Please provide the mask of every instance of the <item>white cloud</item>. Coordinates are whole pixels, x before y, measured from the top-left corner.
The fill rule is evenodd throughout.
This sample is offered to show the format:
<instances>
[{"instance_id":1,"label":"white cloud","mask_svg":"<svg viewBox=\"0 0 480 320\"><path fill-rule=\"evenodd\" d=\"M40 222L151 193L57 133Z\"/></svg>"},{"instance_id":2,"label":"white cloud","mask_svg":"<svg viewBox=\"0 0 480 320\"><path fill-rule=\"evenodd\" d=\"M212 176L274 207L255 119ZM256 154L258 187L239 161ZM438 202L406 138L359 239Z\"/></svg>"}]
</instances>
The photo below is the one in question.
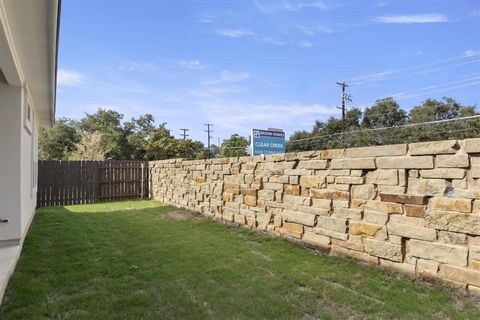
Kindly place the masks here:
<instances>
[{"instance_id":1,"label":"white cloud","mask_svg":"<svg viewBox=\"0 0 480 320\"><path fill-rule=\"evenodd\" d=\"M77 71L72 70L58 69L57 74L57 84L60 86L78 86L82 85L85 81L86 79L85 75Z\"/></svg>"},{"instance_id":2,"label":"white cloud","mask_svg":"<svg viewBox=\"0 0 480 320\"><path fill-rule=\"evenodd\" d=\"M246 29L216 29L215 32L216 33L226 37L235 38L240 38L250 36L252 36L256 34Z\"/></svg>"},{"instance_id":3,"label":"white cloud","mask_svg":"<svg viewBox=\"0 0 480 320\"><path fill-rule=\"evenodd\" d=\"M471 57L480 55L480 51L470 50L466 50L464 53L465 57Z\"/></svg>"},{"instance_id":4,"label":"white cloud","mask_svg":"<svg viewBox=\"0 0 480 320\"><path fill-rule=\"evenodd\" d=\"M288 43L284 41L274 37L264 37L263 40L264 42L275 45L285 45Z\"/></svg>"},{"instance_id":5,"label":"white cloud","mask_svg":"<svg viewBox=\"0 0 480 320\"><path fill-rule=\"evenodd\" d=\"M250 76L248 72L235 72L227 70L223 70L216 79L204 81L204 84L209 85L213 84L226 83L230 83L239 82L248 79Z\"/></svg>"},{"instance_id":6,"label":"white cloud","mask_svg":"<svg viewBox=\"0 0 480 320\"><path fill-rule=\"evenodd\" d=\"M314 46L313 43L312 43L309 41L301 41L300 43L302 47L306 48L310 48Z\"/></svg>"},{"instance_id":7,"label":"white cloud","mask_svg":"<svg viewBox=\"0 0 480 320\"><path fill-rule=\"evenodd\" d=\"M197 21L203 23L212 23L217 17L215 15L209 14L201 14L203 15L199 15Z\"/></svg>"},{"instance_id":8,"label":"white cloud","mask_svg":"<svg viewBox=\"0 0 480 320\"><path fill-rule=\"evenodd\" d=\"M325 10L332 8L325 1L319 0L302 1L298 0L290 1L292 0L281 0L268 2L257 0L254 3L257 9L265 13L271 13L271 12L284 10L289 11L296 11L301 10L305 8L315 8Z\"/></svg>"},{"instance_id":9,"label":"white cloud","mask_svg":"<svg viewBox=\"0 0 480 320\"><path fill-rule=\"evenodd\" d=\"M399 15L385 16L373 17L373 21L378 23L395 24L410 24L433 23L440 23L449 21L448 17L442 14L433 13L429 14L407 15Z\"/></svg>"},{"instance_id":10,"label":"white cloud","mask_svg":"<svg viewBox=\"0 0 480 320\"><path fill-rule=\"evenodd\" d=\"M128 71L137 72L146 72L153 71L157 69L156 65L152 63L141 61L135 61L129 60L122 64L119 68L119 69Z\"/></svg>"},{"instance_id":11,"label":"white cloud","mask_svg":"<svg viewBox=\"0 0 480 320\"><path fill-rule=\"evenodd\" d=\"M317 119L324 119L329 117L338 113L336 108L317 104L305 105L292 103L276 104L236 103L230 100L226 101L207 101L200 103L200 107L203 109L205 114L210 116L209 120L221 127L246 131L255 126L266 127L272 126L285 128L286 125L294 123L302 125L312 126Z\"/></svg>"},{"instance_id":12,"label":"white cloud","mask_svg":"<svg viewBox=\"0 0 480 320\"><path fill-rule=\"evenodd\" d=\"M179 66L183 68L195 70L203 70L207 68L207 65L206 65L202 63L198 60L179 60L178 63Z\"/></svg>"},{"instance_id":13,"label":"white cloud","mask_svg":"<svg viewBox=\"0 0 480 320\"><path fill-rule=\"evenodd\" d=\"M296 28L300 30L303 33L312 36L319 34L325 33L327 34L335 32L331 29L323 26L317 25L318 26L313 26L297 25Z\"/></svg>"}]
</instances>

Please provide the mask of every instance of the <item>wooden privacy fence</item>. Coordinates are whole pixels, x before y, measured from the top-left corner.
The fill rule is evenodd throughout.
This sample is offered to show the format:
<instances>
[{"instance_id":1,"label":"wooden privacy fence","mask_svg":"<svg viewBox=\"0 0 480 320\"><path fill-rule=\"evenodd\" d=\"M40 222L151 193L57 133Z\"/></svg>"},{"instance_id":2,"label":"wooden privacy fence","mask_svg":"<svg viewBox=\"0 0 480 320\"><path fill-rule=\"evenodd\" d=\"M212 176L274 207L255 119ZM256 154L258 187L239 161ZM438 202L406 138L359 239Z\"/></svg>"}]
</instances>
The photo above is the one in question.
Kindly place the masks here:
<instances>
[{"instance_id":1,"label":"wooden privacy fence","mask_svg":"<svg viewBox=\"0 0 480 320\"><path fill-rule=\"evenodd\" d=\"M105 201L112 201L148 197L148 161L117 161L113 160L101 161L50 161L44 160L38 163L38 172L37 207L55 206L75 204L85 204Z\"/></svg>"}]
</instances>

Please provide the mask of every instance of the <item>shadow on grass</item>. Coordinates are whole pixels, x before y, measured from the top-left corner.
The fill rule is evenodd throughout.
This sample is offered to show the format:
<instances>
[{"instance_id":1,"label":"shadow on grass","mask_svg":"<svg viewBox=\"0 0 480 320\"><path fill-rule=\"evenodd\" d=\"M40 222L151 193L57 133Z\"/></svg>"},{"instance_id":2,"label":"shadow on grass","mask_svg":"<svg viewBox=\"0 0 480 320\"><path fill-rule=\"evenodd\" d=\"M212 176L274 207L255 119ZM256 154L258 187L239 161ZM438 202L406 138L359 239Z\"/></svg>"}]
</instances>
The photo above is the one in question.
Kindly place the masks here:
<instances>
[{"instance_id":1,"label":"shadow on grass","mask_svg":"<svg viewBox=\"0 0 480 320\"><path fill-rule=\"evenodd\" d=\"M24 250L8 289L4 304L0 310L0 319L70 318L101 319L111 318L232 319L367 318L426 318L478 319L480 315L472 300L441 286L413 281L401 276L363 265L353 260L326 256L285 240L211 221L196 214L153 201L144 200L39 209L25 243Z\"/></svg>"}]
</instances>

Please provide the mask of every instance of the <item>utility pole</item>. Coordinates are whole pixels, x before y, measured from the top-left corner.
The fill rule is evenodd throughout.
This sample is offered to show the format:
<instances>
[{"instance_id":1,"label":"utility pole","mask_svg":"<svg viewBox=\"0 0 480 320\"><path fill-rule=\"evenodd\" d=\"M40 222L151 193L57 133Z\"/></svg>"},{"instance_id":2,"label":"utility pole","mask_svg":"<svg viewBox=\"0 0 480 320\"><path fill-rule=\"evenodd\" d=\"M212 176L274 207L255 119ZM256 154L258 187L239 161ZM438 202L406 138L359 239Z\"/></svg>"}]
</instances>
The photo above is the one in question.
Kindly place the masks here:
<instances>
[{"instance_id":1,"label":"utility pole","mask_svg":"<svg viewBox=\"0 0 480 320\"><path fill-rule=\"evenodd\" d=\"M181 128L180 130L184 132L181 134L183 136L183 140L187 140L186 139L189 135L188 136L187 131L189 131L189 129L185 129Z\"/></svg>"},{"instance_id":2,"label":"utility pole","mask_svg":"<svg viewBox=\"0 0 480 320\"><path fill-rule=\"evenodd\" d=\"M345 124L346 107L346 103L347 101L351 101L350 95L346 92L346 88L349 86L344 82L337 82L337 85L341 86L342 90L342 106L341 108L337 107L337 108L342 110L342 132L345 132L345 128L346 122Z\"/></svg>"},{"instance_id":3,"label":"utility pole","mask_svg":"<svg viewBox=\"0 0 480 320\"><path fill-rule=\"evenodd\" d=\"M208 124L204 124L207 128L208 129L204 131L207 132L207 139L208 157L210 160L211 156L211 151L210 142L212 137L211 134L214 131L210 128L213 127L213 124L206 123Z\"/></svg>"}]
</instances>

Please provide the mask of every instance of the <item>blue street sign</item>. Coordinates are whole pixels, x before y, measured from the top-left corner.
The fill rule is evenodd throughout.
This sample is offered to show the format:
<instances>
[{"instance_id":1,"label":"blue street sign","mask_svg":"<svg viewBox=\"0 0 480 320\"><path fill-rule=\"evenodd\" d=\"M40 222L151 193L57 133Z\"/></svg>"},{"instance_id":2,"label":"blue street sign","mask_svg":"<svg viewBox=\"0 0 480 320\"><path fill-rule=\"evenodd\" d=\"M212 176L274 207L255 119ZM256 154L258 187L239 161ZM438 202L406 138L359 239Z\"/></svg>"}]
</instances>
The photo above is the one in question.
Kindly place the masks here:
<instances>
[{"instance_id":1,"label":"blue street sign","mask_svg":"<svg viewBox=\"0 0 480 320\"><path fill-rule=\"evenodd\" d=\"M266 130L252 129L252 140L251 145L252 151L251 155L256 156L254 155L285 153L285 134L283 131L271 130Z\"/></svg>"}]
</instances>

